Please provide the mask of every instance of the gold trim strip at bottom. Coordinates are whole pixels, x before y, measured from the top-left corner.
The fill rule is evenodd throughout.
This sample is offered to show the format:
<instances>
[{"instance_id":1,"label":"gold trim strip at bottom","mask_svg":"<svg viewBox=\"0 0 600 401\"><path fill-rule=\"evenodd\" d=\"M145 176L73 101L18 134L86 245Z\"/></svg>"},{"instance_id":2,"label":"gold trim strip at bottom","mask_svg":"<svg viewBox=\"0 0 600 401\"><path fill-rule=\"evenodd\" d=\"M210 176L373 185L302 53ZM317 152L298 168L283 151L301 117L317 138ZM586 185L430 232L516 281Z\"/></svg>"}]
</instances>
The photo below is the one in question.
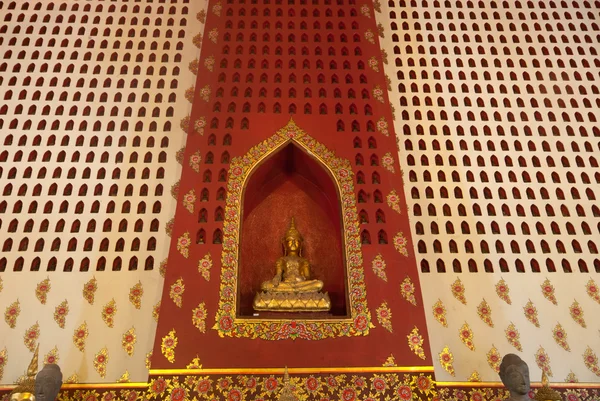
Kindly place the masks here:
<instances>
[{"instance_id":1,"label":"gold trim strip at bottom","mask_svg":"<svg viewBox=\"0 0 600 401\"><path fill-rule=\"evenodd\" d=\"M83 383L61 384L61 390L93 389L111 389L134 388L148 388L149 383L141 382L133 382L129 383ZM4 385L0 387L0 391L4 391L13 390L17 385Z\"/></svg>"},{"instance_id":2,"label":"gold trim strip at bottom","mask_svg":"<svg viewBox=\"0 0 600 401\"><path fill-rule=\"evenodd\" d=\"M436 382L435 385L439 387L451 387L474 388L500 388L504 387L503 382ZM597 383L582 383L578 382L574 383L556 382L558 383L550 383L547 385L551 388L598 388L600 385ZM542 387L541 383L532 383L531 386L533 388L538 388Z\"/></svg>"},{"instance_id":3,"label":"gold trim strip at bottom","mask_svg":"<svg viewBox=\"0 0 600 401\"><path fill-rule=\"evenodd\" d=\"M398 373L402 372L427 373L433 373L433 366L415 366L411 367L348 367L296 368L288 368L288 374L308 374L331 373ZM165 375L183 375L190 374L194 375L235 374L277 374L282 375L284 372L284 368L230 368L224 369L151 369L149 372L150 376Z\"/></svg>"}]
</instances>

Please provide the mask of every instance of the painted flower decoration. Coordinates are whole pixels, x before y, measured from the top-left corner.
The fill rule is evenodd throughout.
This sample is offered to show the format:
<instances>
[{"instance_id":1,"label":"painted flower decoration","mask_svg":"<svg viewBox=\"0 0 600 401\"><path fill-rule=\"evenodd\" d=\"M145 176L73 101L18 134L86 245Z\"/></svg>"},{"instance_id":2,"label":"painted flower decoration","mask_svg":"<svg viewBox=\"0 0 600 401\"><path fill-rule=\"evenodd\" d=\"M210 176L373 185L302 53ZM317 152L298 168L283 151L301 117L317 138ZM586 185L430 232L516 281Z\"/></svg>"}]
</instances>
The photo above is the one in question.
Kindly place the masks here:
<instances>
[{"instance_id":1,"label":"painted flower decoration","mask_svg":"<svg viewBox=\"0 0 600 401\"><path fill-rule=\"evenodd\" d=\"M114 327L114 318L116 314L117 310L116 301L113 299L110 301L105 305L104 306L102 310L102 318L106 325L111 328Z\"/></svg>"},{"instance_id":2,"label":"painted flower decoration","mask_svg":"<svg viewBox=\"0 0 600 401\"><path fill-rule=\"evenodd\" d=\"M598 358L591 348L588 345L583 355L584 361L584 363L589 370L595 374L595 375L600 377L600 369L598 366Z\"/></svg>"},{"instance_id":3,"label":"painted flower decoration","mask_svg":"<svg viewBox=\"0 0 600 401\"><path fill-rule=\"evenodd\" d=\"M523 309L524 310L524 314L527 319L528 320L537 327L541 327L540 326L538 319L538 313L537 309L533 304L531 300L529 300Z\"/></svg>"},{"instance_id":4,"label":"painted flower decoration","mask_svg":"<svg viewBox=\"0 0 600 401\"><path fill-rule=\"evenodd\" d=\"M1 350L0 351L0 381L3 377L4 371L4 369L8 361L8 356L6 347L5 347Z\"/></svg>"},{"instance_id":5,"label":"painted flower decoration","mask_svg":"<svg viewBox=\"0 0 600 401\"><path fill-rule=\"evenodd\" d=\"M409 334L407 335L408 345L412 352L416 354L420 358L424 360L425 358L425 354L423 348L423 344L424 340L417 327L415 326Z\"/></svg>"},{"instance_id":6,"label":"painted flower decoration","mask_svg":"<svg viewBox=\"0 0 600 401\"><path fill-rule=\"evenodd\" d=\"M212 7L212 11L215 15L220 17L222 8L222 5L220 1L219 2L218 2Z\"/></svg>"},{"instance_id":7,"label":"painted flower decoration","mask_svg":"<svg viewBox=\"0 0 600 401\"><path fill-rule=\"evenodd\" d=\"M175 349L178 343L178 338L177 340L175 328L162 338L161 345L161 351L163 355L170 363L174 363L175 359Z\"/></svg>"},{"instance_id":8,"label":"painted flower decoration","mask_svg":"<svg viewBox=\"0 0 600 401\"><path fill-rule=\"evenodd\" d=\"M183 294L185 290L185 286L182 278L179 278L176 282L171 285L169 294L174 303L180 308L182 307L182 300Z\"/></svg>"},{"instance_id":9,"label":"painted flower decoration","mask_svg":"<svg viewBox=\"0 0 600 401\"><path fill-rule=\"evenodd\" d=\"M373 56L368 59L368 63L369 67L373 69L375 72L379 72L379 67L377 58L374 56ZM383 134L386 135L387 137L387 134Z\"/></svg>"},{"instance_id":10,"label":"painted flower decoration","mask_svg":"<svg viewBox=\"0 0 600 401\"><path fill-rule=\"evenodd\" d=\"M400 285L401 294L403 298L416 307L417 303L416 298L414 294L415 290L415 287L411 279L407 276Z\"/></svg>"},{"instance_id":11,"label":"painted flower decoration","mask_svg":"<svg viewBox=\"0 0 600 401\"><path fill-rule=\"evenodd\" d=\"M482 381L480 375L477 371L473 371L469 378L466 380L469 382L480 382Z\"/></svg>"},{"instance_id":12,"label":"painted flower decoration","mask_svg":"<svg viewBox=\"0 0 600 401\"><path fill-rule=\"evenodd\" d=\"M83 294L84 299L91 305L93 305L94 301L95 294L97 290L98 286L97 285L97 281L94 277L84 284L82 292Z\"/></svg>"},{"instance_id":13,"label":"painted flower decoration","mask_svg":"<svg viewBox=\"0 0 600 401\"><path fill-rule=\"evenodd\" d=\"M395 173L395 168L394 166L395 160L391 154L391 152L388 152L383 155L381 159L382 166L392 173Z\"/></svg>"},{"instance_id":14,"label":"painted flower decoration","mask_svg":"<svg viewBox=\"0 0 600 401\"><path fill-rule=\"evenodd\" d=\"M190 116L186 116L182 118L180 122L180 127L185 134L186 134L189 132L190 120Z\"/></svg>"},{"instance_id":15,"label":"painted flower decoration","mask_svg":"<svg viewBox=\"0 0 600 401\"><path fill-rule=\"evenodd\" d=\"M368 29L364 34L364 36L367 41L372 44L375 44L375 36L372 30Z\"/></svg>"},{"instance_id":16,"label":"painted flower decoration","mask_svg":"<svg viewBox=\"0 0 600 401\"><path fill-rule=\"evenodd\" d=\"M153 307L152 316L156 323L157 322L158 322L160 312L161 302L162 301L158 301Z\"/></svg>"},{"instance_id":17,"label":"painted flower decoration","mask_svg":"<svg viewBox=\"0 0 600 401\"><path fill-rule=\"evenodd\" d=\"M215 59L212 55L205 58L204 62L204 66L211 72L213 72L214 71Z\"/></svg>"},{"instance_id":18,"label":"painted flower decoration","mask_svg":"<svg viewBox=\"0 0 600 401\"><path fill-rule=\"evenodd\" d=\"M367 4L363 4L360 9L362 15L368 18L370 18L371 17L370 12L369 6Z\"/></svg>"},{"instance_id":19,"label":"painted flower decoration","mask_svg":"<svg viewBox=\"0 0 600 401\"><path fill-rule=\"evenodd\" d=\"M217 28L213 28L209 33L208 35L210 40L214 43L216 44L218 39L218 34L219 36L218 30Z\"/></svg>"},{"instance_id":20,"label":"painted flower decoration","mask_svg":"<svg viewBox=\"0 0 600 401\"><path fill-rule=\"evenodd\" d=\"M511 322L510 324L505 331L505 333L507 341L519 351L522 351L522 347L520 341L520 334L513 323Z\"/></svg>"},{"instance_id":21,"label":"painted flower decoration","mask_svg":"<svg viewBox=\"0 0 600 401\"><path fill-rule=\"evenodd\" d=\"M395 358L392 353L381 366L386 367L396 367L397 365L395 359ZM409 337L409 347L410 345L410 335Z\"/></svg>"},{"instance_id":22,"label":"painted flower decoration","mask_svg":"<svg viewBox=\"0 0 600 401\"><path fill-rule=\"evenodd\" d=\"M509 294L510 290L504 279L501 279L495 286L498 297L506 302L507 304L511 305L511 300Z\"/></svg>"},{"instance_id":23,"label":"painted flower decoration","mask_svg":"<svg viewBox=\"0 0 600 401\"><path fill-rule=\"evenodd\" d=\"M587 282L586 286L586 290L588 295L594 300L600 304L600 290L598 286L593 279L591 279Z\"/></svg>"},{"instance_id":24,"label":"painted flower decoration","mask_svg":"<svg viewBox=\"0 0 600 401\"><path fill-rule=\"evenodd\" d=\"M465 288L460 278L457 278L451 286L451 291L453 296L462 303L466 305L467 301L465 295Z\"/></svg>"},{"instance_id":25,"label":"painted flower decoration","mask_svg":"<svg viewBox=\"0 0 600 401\"><path fill-rule=\"evenodd\" d=\"M206 10L202 9L202 10L198 12L196 16L197 20L203 24L205 23L206 19Z\"/></svg>"},{"instance_id":26,"label":"painted flower decoration","mask_svg":"<svg viewBox=\"0 0 600 401\"><path fill-rule=\"evenodd\" d=\"M210 280L210 271L212 267L213 263L212 261L211 254L207 253L203 258L199 260L198 265L198 271L207 282Z\"/></svg>"},{"instance_id":27,"label":"painted flower decoration","mask_svg":"<svg viewBox=\"0 0 600 401\"><path fill-rule=\"evenodd\" d=\"M373 259L372 264L372 268L375 275L384 281L387 282L386 270L386 264L381 254L379 254Z\"/></svg>"},{"instance_id":28,"label":"painted flower decoration","mask_svg":"<svg viewBox=\"0 0 600 401\"><path fill-rule=\"evenodd\" d=\"M106 374L106 366L108 362L109 358L108 351L106 347L104 347L97 353L96 353L94 358L93 365L96 371L100 376L101 378L105 378Z\"/></svg>"},{"instance_id":29,"label":"painted flower decoration","mask_svg":"<svg viewBox=\"0 0 600 401\"><path fill-rule=\"evenodd\" d=\"M204 133L207 123L206 117L202 116L196 120L194 124L194 128L195 132L201 135L204 135ZM197 162L198 164L200 161L198 158ZM198 157L199 157L199 152L196 153L198 153Z\"/></svg>"},{"instance_id":30,"label":"painted flower decoration","mask_svg":"<svg viewBox=\"0 0 600 401\"><path fill-rule=\"evenodd\" d=\"M198 33L192 38L192 42L197 48L201 48L202 44L202 41L203 37L201 33Z\"/></svg>"},{"instance_id":31,"label":"painted flower decoration","mask_svg":"<svg viewBox=\"0 0 600 401\"><path fill-rule=\"evenodd\" d=\"M11 328L15 328L17 319L20 314L21 310L20 309L20 304L19 300L16 300L16 301L10 304L5 310L5 321L8 325Z\"/></svg>"},{"instance_id":32,"label":"painted flower decoration","mask_svg":"<svg viewBox=\"0 0 600 401\"><path fill-rule=\"evenodd\" d=\"M23 338L25 346L32 352L34 352L36 348L40 334L40 330L38 322L37 322L26 330Z\"/></svg>"},{"instance_id":33,"label":"painted flower decoration","mask_svg":"<svg viewBox=\"0 0 600 401\"><path fill-rule=\"evenodd\" d=\"M184 97L191 103L193 103L194 98L195 88L193 85L192 87L188 88L184 93Z\"/></svg>"},{"instance_id":34,"label":"painted flower decoration","mask_svg":"<svg viewBox=\"0 0 600 401\"><path fill-rule=\"evenodd\" d=\"M448 325L446 317L446 309L444 305L440 299L438 299L438 301L433 305L432 310L434 317L442 326L447 327L448 327Z\"/></svg>"},{"instance_id":35,"label":"painted flower decoration","mask_svg":"<svg viewBox=\"0 0 600 401\"><path fill-rule=\"evenodd\" d=\"M189 165L195 172L199 173L200 168L201 156L200 152L198 151L197 151L191 155L190 156L189 161Z\"/></svg>"},{"instance_id":36,"label":"painted flower decoration","mask_svg":"<svg viewBox=\"0 0 600 401\"><path fill-rule=\"evenodd\" d=\"M376 313L378 321L383 327L391 333L393 332L392 325L392 313L387 303L385 301L376 309Z\"/></svg>"},{"instance_id":37,"label":"painted flower decoration","mask_svg":"<svg viewBox=\"0 0 600 401\"><path fill-rule=\"evenodd\" d=\"M567 351L570 351L570 347L568 343L567 342L567 334L560 323L557 323L553 330L553 337L556 343L560 346Z\"/></svg>"},{"instance_id":38,"label":"painted flower decoration","mask_svg":"<svg viewBox=\"0 0 600 401\"><path fill-rule=\"evenodd\" d=\"M197 59L193 59L188 65L188 69L195 75L197 75L199 68L199 62Z\"/></svg>"},{"instance_id":39,"label":"painted flower decoration","mask_svg":"<svg viewBox=\"0 0 600 401\"><path fill-rule=\"evenodd\" d=\"M408 243L402 232L398 232L394 237L393 240L394 246L397 251L404 256L408 257L407 243Z\"/></svg>"},{"instance_id":40,"label":"painted flower decoration","mask_svg":"<svg viewBox=\"0 0 600 401\"><path fill-rule=\"evenodd\" d=\"M571 371L567 376L565 379L565 382L568 383L575 383L579 382L576 375Z\"/></svg>"},{"instance_id":41,"label":"painted flower decoration","mask_svg":"<svg viewBox=\"0 0 600 401\"><path fill-rule=\"evenodd\" d=\"M178 195L180 188L180 181L176 181L171 187L171 188L170 192L172 197L176 200L177 200Z\"/></svg>"},{"instance_id":42,"label":"painted flower decoration","mask_svg":"<svg viewBox=\"0 0 600 401\"><path fill-rule=\"evenodd\" d=\"M55 309L54 314L54 319L61 329L65 327L66 320L66 316L67 316L69 312L69 307L68 302L69 301L65 300L59 304Z\"/></svg>"},{"instance_id":43,"label":"painted flower decoration","mask_svg":"<svg viewBox=\"0 0 600 401\"><path fill-rule=\"evenodd\" d=\"M500 365L502 359L496 347L492 345L492 348L486 353L488 365L498 374Z\"/></svg>"},{"instance_id":44,"label":"painted flower decoration","mask_svg":"<svg viewBox=\"0 0 600 401\"><path fill-rule=\"evenodd\" d=\"M373 97L378 101L382 103L384 103L384 95L383 97L384 92L380 85L376 85L372 92Z\"/></svg>"},{"instance_id":45,"label":"painted flower decoration","mask_svg":"<svg viewBox=\"0 0 600 401\"><path fill-rule=\"evenodd\" d=\"M200 369L202 368L202 364L200 363L200 359L197 355L186 367L186 369L190 370L193 369Z\"/></svg>"},{"instance_id":46,"label":"painted flower decoration","mask_svg":"<svg viewBox=\"0 0 600 401\"><path fill-rule=\"evenodd\" d=\"M555 289L553 285L551 284L550 280L546 278L546 279L541 285L542 294L543 294L546 299L547 299L555 305L557 305L557 300L555 296Z\"/></svg>"},{"instance_id":47,"label":"painted flower decoration","mask_svg":"<svg viewBox=\"0 0 600 401\"><path fill-rule=\"evenodd\" d=\"M541 345L535 355L535 359L538 366L541 370L545 371L548 376L551 377L553 376L552 371L550 367L550 360L548 355L544 349Z\"/></svg>"},{"instance_id":48,"label":"painted flower decoration","mask_svg":"<svg viewBox=\"0 0 600 401\"><path fill-rule=\"evenodd\" d=\"M126 352L129 356L133 356L134 352L134 347L137 340L136 332L134 327L132 327L124 333L123 332L122 339L122 347Z\"/></svg>"},{"instance_id":49,"label":"painted flower decoration","mask_svg":"<svg viewBox=\"0 0 600 401\"><path fill-rule=\"evenodd\" d=\"M484 322L490 327L494 327L493 321L491 316L492 310L490 306L484 298L481 303L478 305L477 309L478 315L481 319Z\"/></svg>"},{"instance_id":50,"label":"painted flower decoration","mask_svg":"<svg viewBox=\"0 0 600 401\"><path fill-rule=\"evenodd\" d=\"M58 350L56 346L54 348L47 353L44 357L44 365L51 364L58 364L59 359Z\"/></svg>"},{"instance_id":51,"label":"painted flower decoration","mask_svg":"<svg viewBox=\"0 0 600 401\"><path fill-rule=\"evenodd\" d=\"M181 254L186 260L189 256L189 248L191 244L191 241L189 232L186 232L180 236L177 241L177 249Z\"/></svg>"},{"instance_id":52,"label":"painted flower decoration","mask_svg":"<svg viewBox=\"0 0 600 401\"><path fill-rule=\"evenodd\" d=\"M86 321L78 327L74 330L73 339L73 343L79 351L83 352L85 348L85 342L89 334Z\"/></svg>"},{"instance_id":53,"label":"painted flower decoration","mask_svg":"<svg viewBox=\"0 0 600 401\"><path fill-rule=\"evenodd\" d=\"M141 281L137 281L139 282L130 288L129 296L129 300L136 309L141 309L141 299L144 293L143 287Z\"/></svg>"},{"instance_id":54,"label":"painted flower decoration","mask_svg":"<svg viewBox=\"0 0 600 401\"><path fill-rule=\"evenodd\" d=\"M39 300L42 305L46 304L47 299L47 295L49 292L51 288L50 280L51 279L47 278L37 284L35 292L36 298Z\"/></svg>"},{"instance_id":55,"label":"painted flower decoration","mask_svg":"<svg viewBox=\"0 0 600 401\"><path fill-rule=\"evenodd\" d=\"M185 208L188 212L193 214L194 212L194 205L197 199L194 189L189 190L184 196L182 201Z\"/></svg>"},{"instance_id":56,"label":"painted flower decoration","mask_svg":"<svg viewBox=\"0 0 600 401\"><path fill-rule=\"evenodd\" d=\"M136 390L131 390L131 391L127 393L128 390L122 390L120 394L124 395L126 400L131 401L135 401L137 398L137 392L134 391ZM120 377L117 381L117 383L129 383L130 381L130 375L127 369Z\"/></svg>"},{"instance_id":57,"label":"painted flower decoration","mask_svg":"<svg viewBox=\"0 0 600 401\"><path fill-rule=\"evenodd\" d=\"M444 370L446 370L451 376L455 376L455 371L453 365L454 358L448 346L445 346L441 352L439 354L439 360L440 364Z\"/></svg>"},{"instance_id":58,"label":"painted flower decoration","mask_svg":"<svg viewBox=\"0 0 600 401\"><path fill-rule=\"evenodd\" d=\"M400 202L400 198L397 193L395 189L394 189L387 195L386 199L388 206L393 210L400 214L401 213Z\"/></svg>"},{"instance_id":59,"label":"painted flower decoration","mask_svg":"<svg viewBox=\"0 0 600 401\"><path fill-rule=\"evenodd\" d=\"M570 309L570 313L573 320L584 328L588 327L587 326L586 323L584 319L584 312L577 301L575 300L574 300L569 309Z\"/></svg>"},{"instance_id":60,"label":"painted flower decoration","mask_svg":"<svg viewBox=\"0 0 600 401\"><path fill-rule=\"evenodd\" d=\"M192 322L195 327L202 333L206 333L206 326L205 321L207 317L207 311L204 302L201 302L192 312Z\"/></svg>"},{"instance_id":61,"label":"painted flower decoration","mask_svg":"<svg viewBox=\"0 0 600 401\"><path fill-rule=\"evenodd\" d=\"M473 351L475 350L475 346L473 340L473 336L474 338L473 332L469 325L465 322L461 328L459 330L459 337L463 343L466 347Z\"/></svg>"}]
</instances>

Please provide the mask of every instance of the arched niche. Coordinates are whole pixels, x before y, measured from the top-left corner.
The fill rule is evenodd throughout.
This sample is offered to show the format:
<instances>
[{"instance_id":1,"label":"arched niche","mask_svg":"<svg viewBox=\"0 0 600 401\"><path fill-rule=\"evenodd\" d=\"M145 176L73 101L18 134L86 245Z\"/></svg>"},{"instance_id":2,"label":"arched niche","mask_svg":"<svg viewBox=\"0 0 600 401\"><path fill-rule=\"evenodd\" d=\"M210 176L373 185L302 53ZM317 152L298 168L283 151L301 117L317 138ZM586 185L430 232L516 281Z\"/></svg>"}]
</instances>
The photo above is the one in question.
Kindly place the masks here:
<instances>
[{"instance_id":1,"label":"arched niche","mask_svg":"<svg viewBox=\"0 0 600 401\"><path fill-rule=\"evenodd\" d=\"M249 174L243 192L239 250L238 317L253 316L252 302L263 281L272 279L275 273L275 261L283 255L282 238L287 230L292 216L296 221L296 226L304 238L303 255L311 264L311 277L324 282L323 290L328 292L333 306L328 316L344 317L349 315L345 269L344 244L342 229L340 197L336 183L326 167L291 140L259 163ZM290 314L273 313L270 317L290 318Z\"/></svg>"}]
</instances>

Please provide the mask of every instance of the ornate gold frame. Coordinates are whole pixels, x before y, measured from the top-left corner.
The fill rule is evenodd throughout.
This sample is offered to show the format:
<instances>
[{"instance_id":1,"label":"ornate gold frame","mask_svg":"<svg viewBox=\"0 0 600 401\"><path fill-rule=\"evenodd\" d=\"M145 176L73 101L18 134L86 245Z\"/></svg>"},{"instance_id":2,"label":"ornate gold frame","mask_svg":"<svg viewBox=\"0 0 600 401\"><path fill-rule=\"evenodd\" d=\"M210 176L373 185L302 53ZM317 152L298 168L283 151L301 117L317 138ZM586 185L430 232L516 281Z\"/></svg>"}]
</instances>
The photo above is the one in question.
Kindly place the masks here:
<instances>
[{"instance_id":1,"label":"ornate gold frame","mask_svg":"<svg viewBox=\"0 0 600 401\"><path fill-rule=\"evenodd\" d=\"M345 336L355 336L368 335L370 329L374 328L367 302L359 228L351 165L348 160L336 157L334 153L303 131L291 118L286 126L278 130L276 134L250 149L246 155L231 160L228 178L228 192L226 202L220 288L220 296L213 329L217 330L220 336L259 338L267 340L303 339L315 340ZM325 167L333 178L340 197L344 238L345 268L350 316L345 318L317 319L266 319L244 318L236 317L239 249L243 193L247 180L255 169L272 154L291 142L301 148Z\"/></svg>"}]
</instances>

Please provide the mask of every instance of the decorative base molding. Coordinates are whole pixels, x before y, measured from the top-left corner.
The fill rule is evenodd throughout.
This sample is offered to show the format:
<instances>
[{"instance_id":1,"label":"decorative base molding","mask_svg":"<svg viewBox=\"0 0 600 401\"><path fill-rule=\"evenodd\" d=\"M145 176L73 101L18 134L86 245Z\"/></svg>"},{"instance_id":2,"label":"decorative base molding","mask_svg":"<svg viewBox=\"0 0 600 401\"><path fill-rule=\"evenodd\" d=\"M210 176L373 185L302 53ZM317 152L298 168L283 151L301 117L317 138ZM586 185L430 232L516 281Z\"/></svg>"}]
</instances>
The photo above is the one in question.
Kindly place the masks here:
<instances>
[{"instance_id":1,"label":"decorative base molding","mask_svg":"<svg viewBox=\"0 0 600 401\"><path fill-rule=\"evenodd\" d=\"M260 292L256 294L253 304L254 309L260 311L295 312L314 312L329 311L331 307L331 302L328 293L317 292L309 293L282 293Z\"/></svg>"}]
</instances>

